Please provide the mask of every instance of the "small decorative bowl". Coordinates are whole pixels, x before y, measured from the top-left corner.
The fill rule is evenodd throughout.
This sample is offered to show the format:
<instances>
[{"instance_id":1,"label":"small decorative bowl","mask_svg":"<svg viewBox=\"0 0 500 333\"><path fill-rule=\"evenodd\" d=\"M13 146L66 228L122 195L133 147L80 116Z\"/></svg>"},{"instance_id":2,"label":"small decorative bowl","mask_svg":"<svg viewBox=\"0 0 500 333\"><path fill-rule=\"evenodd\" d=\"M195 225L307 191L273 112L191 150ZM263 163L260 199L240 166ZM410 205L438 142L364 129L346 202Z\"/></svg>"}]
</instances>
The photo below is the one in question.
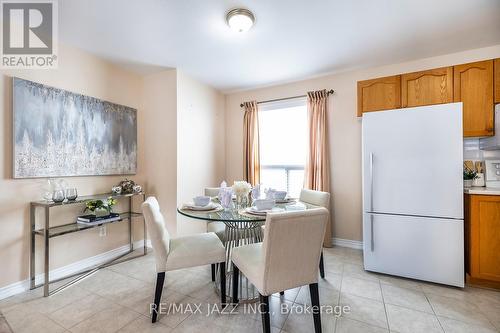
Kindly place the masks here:
<instances>
[{"instance_id":1,"label":"small decorative bowl","mask_svg":"<svg viewBox=\"0 0 500 333\"><path fill-rule=\"evenodd\" d=\"M275 191L274 194L274 199L278 200L280 201L285 200L287 193L286 191Z\"/></svg>"},{"instance_id":2,"label":"small decorative bowl","mask_svg":"<svg viewBox=\"0 0 500 333\"><path fill-rule=\"evenodd\" d=\"M198 196L194 198L193 197L193 201L196 206L203 207L209 204L211 199L209 196Z\"/></svg>"}]
</instances>

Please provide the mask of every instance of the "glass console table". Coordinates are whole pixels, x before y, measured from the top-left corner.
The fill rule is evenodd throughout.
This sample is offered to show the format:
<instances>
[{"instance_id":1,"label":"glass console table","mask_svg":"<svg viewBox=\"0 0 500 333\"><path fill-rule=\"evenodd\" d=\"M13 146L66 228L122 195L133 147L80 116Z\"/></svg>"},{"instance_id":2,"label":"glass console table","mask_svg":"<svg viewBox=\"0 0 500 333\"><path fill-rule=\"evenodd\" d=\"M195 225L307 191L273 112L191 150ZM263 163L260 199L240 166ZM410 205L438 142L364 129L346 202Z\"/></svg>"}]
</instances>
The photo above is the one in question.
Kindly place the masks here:
<instances>
[{"instance_id":1,"label":"glass console table","mask_svg":"<svg viewBox=\"0 0 500 333\"><path fill-rule=\"evenodd\" d=\"M102 268L141 256L147 255L147 240L146 225L141 213L133 211L133 198L136 197L145 200L145 192L138 193L118 195L110 193L86 196L81 196L74 200L70 201L66 200L62 202L58 203L51 201L35 201L30 203L30 220L31 230L30 253L30 289L34 289L44 285L44 296L46 297L55 293L69 286ZM67 276L50 281L49 278L49 258L50 260L49 243L51 238L103 226L103 225L122 222L127 220L128 226L128 234L129 250L102 264L92 268ZM128 200L128 211L119 213L120 219L115 221L94 225L87 225L76 222L76 216L74 222L55 226L51 226L50 221L50 212L51 208L78 204L82 204L90 200L105 199L109 197L112 197L118 200L123 199ZM132 227L132 218L142 218L143 222L144 242L142 254L126 258L119 261L118 259L122 258L133 252ZM43 283L35 284L35 278L36 274L35 269L35 243L37 235L44 239L44 279ZM43 227L37 226L36 219L36 212L37 208L43 208L45 217ZM73 276L78 276L75 278L52 291L48 290L50 284Z\"/></svg>"}]
</instances>

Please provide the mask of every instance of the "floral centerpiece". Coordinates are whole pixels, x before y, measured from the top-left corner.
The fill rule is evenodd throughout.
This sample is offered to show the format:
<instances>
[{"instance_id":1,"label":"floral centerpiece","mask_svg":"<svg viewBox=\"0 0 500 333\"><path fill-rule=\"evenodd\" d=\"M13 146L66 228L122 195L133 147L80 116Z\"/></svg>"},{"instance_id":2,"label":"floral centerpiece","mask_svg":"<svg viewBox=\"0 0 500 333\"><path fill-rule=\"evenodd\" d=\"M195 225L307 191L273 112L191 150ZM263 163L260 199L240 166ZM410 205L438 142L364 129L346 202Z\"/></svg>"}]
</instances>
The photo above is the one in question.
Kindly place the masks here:
<instances>
[{"instance_id":1,"label":"floral centerpiece","mask_svg":"<svg viewBox=\"0 0 500 333\"><path fill-rule=\"evenodd\" d=\"M105 201L101 200L90 200L86 202L86 207L84 211L85 212L90 211L90 212L98 217L101 216L105 216L109 215L112 211L113 206L117 203L116 199L112 198L113 197L108 197Z\"/></svg>"},{"instance_id":2,"label":"floral centerpiece","mask_svg":"<svg viewBox=\"0 0 500 333\"><path fill-rule=\"evenodd\" d=\"M237 205L241 208L246 205L248 204L248 196L252 188L251 184L245 181L235 181L233 184L232 188L233 192L236 196Z\"/></svg>"}]
</instances>

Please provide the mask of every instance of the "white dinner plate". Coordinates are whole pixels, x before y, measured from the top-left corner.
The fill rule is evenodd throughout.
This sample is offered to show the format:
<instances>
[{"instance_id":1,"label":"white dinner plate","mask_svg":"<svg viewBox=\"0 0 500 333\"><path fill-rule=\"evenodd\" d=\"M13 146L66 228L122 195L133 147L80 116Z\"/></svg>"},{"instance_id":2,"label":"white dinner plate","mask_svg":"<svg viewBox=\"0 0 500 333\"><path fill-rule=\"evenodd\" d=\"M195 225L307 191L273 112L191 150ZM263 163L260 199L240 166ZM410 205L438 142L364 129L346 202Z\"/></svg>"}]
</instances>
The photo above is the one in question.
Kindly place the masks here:
<instances>
[{"instance_id":1,"label":"white dinner plate","mask_svg":"<svg viewBox=\"0 0 500 333\"><path fill-rule=\"evenodd\" d=\"M256 206L246 207L245 212L246 212L253 215L264 216L268 213L271 212L279 212L284 211L284 209L276 207L271 208L273 209L267 210L259 210L255 207Z\"/></svg>"},{"instance_id":2,"label":"white dinner plate","mask_svg":"<svg viewBox=\"0 0 500 333\"><path fill-rule=\"evenodd\" d=\"M286 198L283 200L277 200L276 198L275 203L278 204L283 204L295 202L297 200L294 198Z\"/></svg>"}]
</instances>

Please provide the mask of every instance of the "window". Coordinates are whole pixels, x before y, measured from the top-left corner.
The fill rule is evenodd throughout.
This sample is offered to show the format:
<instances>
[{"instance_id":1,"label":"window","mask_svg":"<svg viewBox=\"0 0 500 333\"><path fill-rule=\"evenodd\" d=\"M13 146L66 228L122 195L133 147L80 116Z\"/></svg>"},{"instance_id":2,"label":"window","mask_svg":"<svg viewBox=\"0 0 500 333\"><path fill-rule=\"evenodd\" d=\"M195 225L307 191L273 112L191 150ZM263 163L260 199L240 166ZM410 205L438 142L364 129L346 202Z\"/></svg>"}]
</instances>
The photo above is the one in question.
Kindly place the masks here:
<instances>
[{"instance_id":1,"label":"window","mask_svg":"<svg viewBox=\"0 0 500 333\"><path fill-rule=\"evenodd\" d=\"M285 190L293 197L298 197L303 186L304 176L304 167L307 155L307 111L305 98L301 98L292 100L266 103L259 106L260 157L261 167L261 182L265 188L273 188L279 190Z\"/></svg>"}]
</instances>

